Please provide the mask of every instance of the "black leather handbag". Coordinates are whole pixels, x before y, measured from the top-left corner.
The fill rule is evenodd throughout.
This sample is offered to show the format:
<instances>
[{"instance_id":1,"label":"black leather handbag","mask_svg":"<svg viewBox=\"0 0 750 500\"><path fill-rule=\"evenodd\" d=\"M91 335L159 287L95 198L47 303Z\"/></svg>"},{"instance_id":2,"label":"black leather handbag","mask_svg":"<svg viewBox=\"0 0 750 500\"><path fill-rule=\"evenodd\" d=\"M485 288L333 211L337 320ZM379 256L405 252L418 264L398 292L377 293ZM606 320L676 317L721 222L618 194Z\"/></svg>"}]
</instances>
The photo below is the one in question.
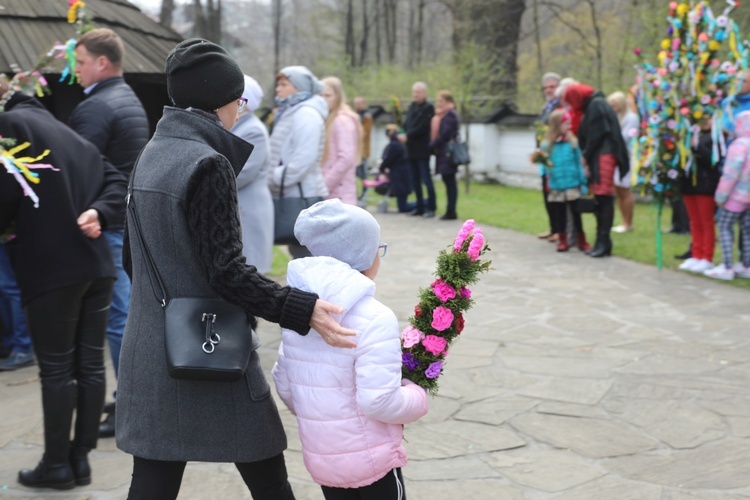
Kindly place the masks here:
<instances>
[{"instance_id":1,"label":"black leather handbag","mask_svg":"<svg viewBox=\"0 0 750 500\"><path fill-rule=\"evenodd\" d=\"M135 237L144 257L150 283L155 296L165 312L165 349L169 375L176 379L211 381L234 381L240 379L246 371L252 352L259 347L259 342L253 333L247 313L240 307L215 297L176 297L169 299L163 283L143 237L132 193L132 182L134 170L128 192L128 209L134 223L129 230ZM156 292L155 283L160 288L160 294Z\"/></svg>"},{"instance_id":2,"label":"black leather handbag","mask_svg":"<svg viewBox=\"0 0 750 500\"><path fill-rule=\"evenodd\" d=\"M597 202L595 198L590 196L582 196L576 200L572 205L574 210L578 213L595 213L597 206Z\"/></svg>"},{"instance_id":3,"label":"black leather handbag","mask_svg":"<svg viewBox=\"0 0 750 500\"><path fill-rule=\"evenodd\" d=\"M305 197L300 183L298 186L300 197L284 197L284 184L286 167L282 175L282 180L280 190L280 197L273 199L275 216L274 229L274 244L279 245L290 245L288 244L300 245L294 234L294 227L297 219L301 211L312 206L316 203L324 199L318 196L312 197Z\"/></svg>"},{"instance_id":4,"label":"black leather handbag","mask_svg":"<svg viewBox=\"0 0 750 500\"><path fill-rule=\"evenodd\" d=\"M468 144L459 140L461 139L457 137L446 144L446 154L451 164L457 166L469 164L471 161L469 153Z\"/></svg>"}]
</instances>

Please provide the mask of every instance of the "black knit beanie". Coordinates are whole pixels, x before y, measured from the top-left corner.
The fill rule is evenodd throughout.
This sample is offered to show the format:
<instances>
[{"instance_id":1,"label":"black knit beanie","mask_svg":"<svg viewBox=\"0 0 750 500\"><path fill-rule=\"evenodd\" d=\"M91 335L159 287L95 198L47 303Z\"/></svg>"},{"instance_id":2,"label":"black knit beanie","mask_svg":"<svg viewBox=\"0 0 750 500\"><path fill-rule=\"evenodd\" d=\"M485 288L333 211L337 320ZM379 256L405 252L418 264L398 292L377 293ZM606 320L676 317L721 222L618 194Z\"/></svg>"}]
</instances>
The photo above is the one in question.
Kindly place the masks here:
<instances>
[{"instance_id":1,"label":"black knit beanie","mask_svg":"<svg viewBox=\"0 0 750 500\"><path fill-rule=\"evenodd\" d=\"M238 64L222 47L204 39L188 39L177 45L168 55L165 68L169 96L174 105L180 108L192 107L210 112L240 98L244 90L244 75Z\"/></svg>"}]
</instances>

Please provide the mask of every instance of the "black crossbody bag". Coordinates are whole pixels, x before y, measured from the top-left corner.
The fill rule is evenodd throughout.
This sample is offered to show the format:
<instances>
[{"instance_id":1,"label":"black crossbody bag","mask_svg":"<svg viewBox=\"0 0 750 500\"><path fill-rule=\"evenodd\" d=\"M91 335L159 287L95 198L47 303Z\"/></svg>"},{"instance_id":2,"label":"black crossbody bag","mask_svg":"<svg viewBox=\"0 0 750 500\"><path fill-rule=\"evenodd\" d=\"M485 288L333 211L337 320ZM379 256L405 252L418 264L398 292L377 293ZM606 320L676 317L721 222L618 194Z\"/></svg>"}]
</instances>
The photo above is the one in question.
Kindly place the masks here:
<instances>
[{"instance_id":1,"label":"black crossbody bag","mask_svg":"<svg viewBox=\"0 0 750 500\"><path fill-rule=\"evenodd\" d=\"M240 379L246 371L252 351L258 347L254 344L253 333L248 316L244 309L219 298L195 297L174 297L170 299L143 236L134 200L132 187L135 171L135 166L128 188L128 209L134 223L130 230L135 237L144 257L151 288L165 315L165 349L169 375L176 379L211 381L234 381ZM157 294L155 282L159 289Z\"/></svg>"}]
</instances>

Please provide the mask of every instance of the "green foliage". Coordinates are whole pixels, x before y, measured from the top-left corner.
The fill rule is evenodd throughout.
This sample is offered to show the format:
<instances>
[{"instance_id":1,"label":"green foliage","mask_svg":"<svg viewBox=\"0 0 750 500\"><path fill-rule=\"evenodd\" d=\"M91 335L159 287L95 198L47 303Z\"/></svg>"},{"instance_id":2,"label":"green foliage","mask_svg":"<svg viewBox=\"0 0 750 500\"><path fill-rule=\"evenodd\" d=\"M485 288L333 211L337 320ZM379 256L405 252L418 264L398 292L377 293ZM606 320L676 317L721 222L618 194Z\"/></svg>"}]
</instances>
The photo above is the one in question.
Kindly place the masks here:
<instances>
[{"instance_id":1,"label":"green foliage","mask_svg":"<svg viewBox=\"0 0 750 500\"><path fill-rule=\"evenodd\" d=\"M471 258L472 242L476 238L483 238L477 232L469 233L473 227L466 225L474 221L467 221L458 237L464 239L460 249L441 250L438 254L436 275L438 279L432 283L430 287L420 289L419 294L420 300L415 309L415 314L409 318L410 325L420 333L422 340L406 348L406 338L402 339L404 362L402 369L402 376L427 390L433 395L437 393L438 387L437 380L443 369L446 355L452 341L461 334L464 327L463 313L472 307L473 303L468 287L478 281L481 274L490 271L491 261L482 261L481 256L491 249L484 243L476 260ZM440 308L448 309L453 318L449 327L438 330L433 326L435 315ZM431 335L445 340L446 346L442 352L437 353L429 351L425 345ZM451 296L440 296L438 289L449 291ZM439 367L440 372L430 372L431 367ZM475 245L481 241L476 239Z\"/></svg>"}]
</instances>

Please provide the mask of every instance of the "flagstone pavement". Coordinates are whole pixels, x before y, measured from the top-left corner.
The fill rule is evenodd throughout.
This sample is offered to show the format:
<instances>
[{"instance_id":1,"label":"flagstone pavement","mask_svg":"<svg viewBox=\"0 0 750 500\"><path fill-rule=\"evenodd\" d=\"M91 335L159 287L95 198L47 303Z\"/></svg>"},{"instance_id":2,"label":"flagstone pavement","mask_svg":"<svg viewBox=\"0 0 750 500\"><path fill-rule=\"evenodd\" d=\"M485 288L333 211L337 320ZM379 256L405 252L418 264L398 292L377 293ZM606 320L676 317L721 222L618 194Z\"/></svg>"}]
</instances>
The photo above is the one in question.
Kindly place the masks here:
<instances>
[{"instance_id":1,"label":"flagstone pavement","mask_svg":"<svg viewBox=\"0 0 750 500\"><path fill-rule=\"evenodd\" d=\"M750 499L750 292L706 279L634 263L618 258L592 259L575 250L556 254L552 245L527 235L487 226L483 229L492 249L493 270L474 288L475 307L466 314L466 328L452 349L440 382L439 396L430 399L430 414L404 429L410 461L404 470L408 500L476 499L639 500ZM66 492L26 489L16 482L17 469L35 465L43 451L39 382L36 367L0 374L0 498L95 500L126 498L132 459L116 449L113 439L103 439L92 454L93 484ZM394 310L404 326L416 303L418 288L430 284L437 252L451 242L461 223L376 213L389 248L377 279L379 299ZM251 498L232 464L193 463L187 467L179 499L246 499ZM303 467L295 420L277 399L290 441L286 457L292 485L298 500L324 498ZM270 374L279 342L278 326L263 322L259 329L264 367Z\"/></svg>"}]
</instances>

